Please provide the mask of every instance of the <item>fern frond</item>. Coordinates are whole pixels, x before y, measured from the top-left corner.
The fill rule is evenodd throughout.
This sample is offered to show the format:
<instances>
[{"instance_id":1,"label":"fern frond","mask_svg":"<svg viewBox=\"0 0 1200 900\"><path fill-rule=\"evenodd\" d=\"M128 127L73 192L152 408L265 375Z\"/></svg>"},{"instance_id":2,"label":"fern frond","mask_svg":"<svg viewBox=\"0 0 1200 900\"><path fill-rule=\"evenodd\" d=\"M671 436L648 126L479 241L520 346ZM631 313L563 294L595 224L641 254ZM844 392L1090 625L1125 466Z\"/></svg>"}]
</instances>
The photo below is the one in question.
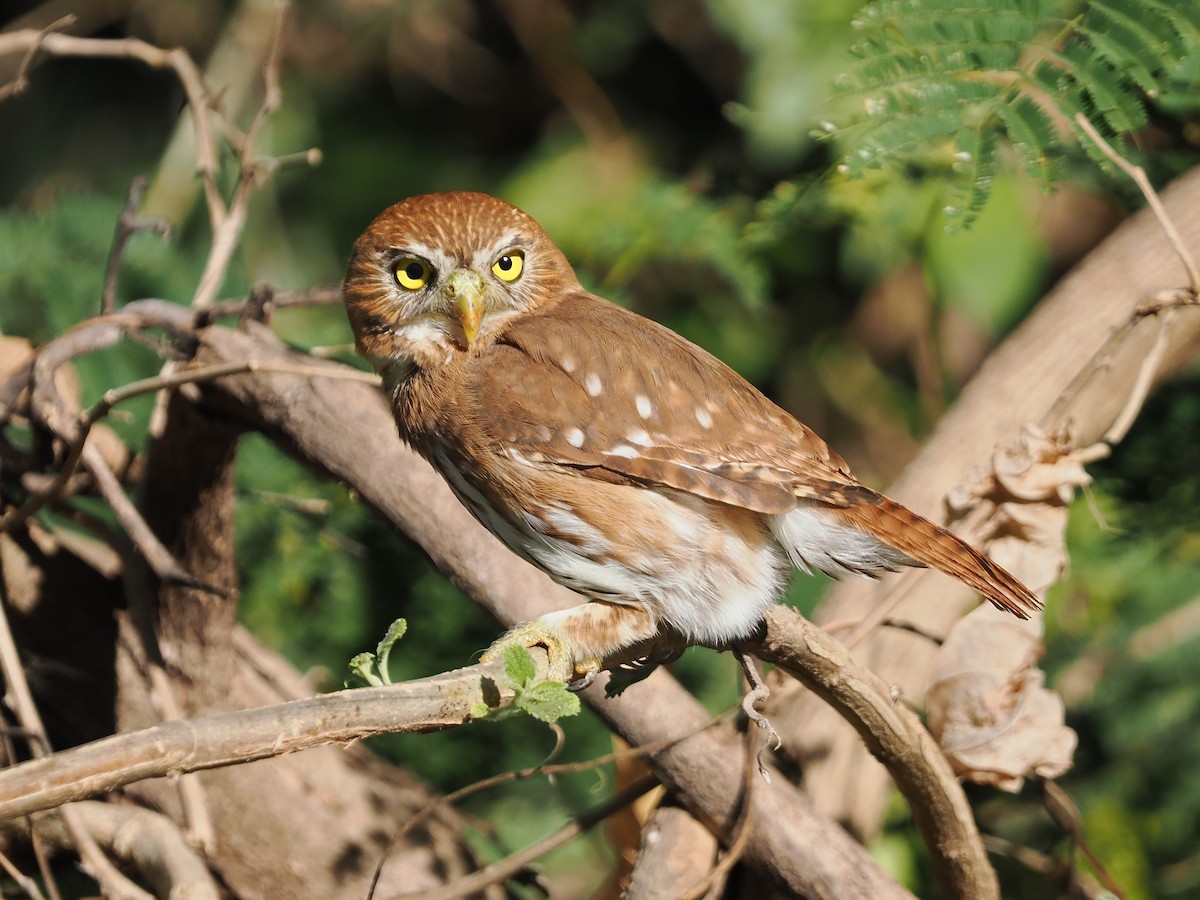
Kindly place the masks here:
<instances>
[{"instance_id":1,"label":"fern frond","mask_svg":"<svg viewBox=\"0 0 1200 900\"><path fill-rule=\"evenodd\" d=\"M862 100L859 116L833 131L843 150L841 170L852 175L871 168L921 161L925 169L952 180L950 208L967 220L986 202L996 161L995 145L1000 134L1007 136L1028 173L1044 182L1053 181L1080 113L1117 145L1148 123L1147 101L1173 111L1200 107L1200 2L1169 0L1087 0L1079 17L1064 20L1058 0L878 0L863 9L854 23L861 35L851 51L858 61L838 82L838 94ZM1079 141L1086 154L1108 171L1113 166L1088 139ZM1054 126L1057 117L1071 123L1067 128Z\"/></svg>"}]
</instances>

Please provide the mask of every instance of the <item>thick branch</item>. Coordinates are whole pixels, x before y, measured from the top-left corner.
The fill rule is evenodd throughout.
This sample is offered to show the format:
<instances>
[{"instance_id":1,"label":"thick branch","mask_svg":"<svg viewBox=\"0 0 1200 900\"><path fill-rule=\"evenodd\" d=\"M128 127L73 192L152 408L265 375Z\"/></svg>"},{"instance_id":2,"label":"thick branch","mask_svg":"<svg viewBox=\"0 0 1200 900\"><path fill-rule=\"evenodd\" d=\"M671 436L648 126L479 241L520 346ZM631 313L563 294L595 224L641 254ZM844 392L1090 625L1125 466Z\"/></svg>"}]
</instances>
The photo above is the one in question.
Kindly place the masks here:
<instances>
[{"instance_id":1,"label":"thick branch","mask_svg":"<svg viewBox=\"0 0 1200 900\"><path fill-rule=\"evenodd\" d=\"M992 354L888 495L936 519L944 497L1000 446L1013 442L1027 423L1040 422L1049 427L1063 424L1043 419L1116 328L1124 326L1144 299L1187 283L1187 275L1150 210L1129 219L1058 284L1020 328ZM876 832L888 793L888 775L871 764L858 736L811 698L802 698L786 716L776 716L776 725L795 724L784 732L788 750L807 760L804 782L821 808L864 836ZM1160 327L1151 319L1138 324L1110 358L1108 367L1089 382L1068 411L1076 444L1084 447L1101 438L1124 406ZM889 629L875 630L854 653L897 687L911 704L921 702L934 655L928 643ZM899 616L928 633L944 634L974 600L969 591L935 573L923 572L909 578ZM1178 179L1162 194L1165 207L1187 247L1200 248L1200 168ZM837 586L816 617L822 622L860 619L876 607L889 586L854 578ZM1181 309L1168 338L1160 380L1190 358L1200 334L1200 311Z\"/></svg>"},{"instance_id":2,"label":"thick branch","mask_svg":"<svg viewBox=\"0 0 1200 900\"><path fill-rule=\"evenodd\" d=\"M751 651L760 658L773 663L793 675L851 724L869 751L884 764L912 810L915 822L930 851L931 863L943 897L986 898L999 896L999 886L963 790L940 747L905 703L895 701L887 684L855 659L846 646L792 610L778 605L768 612L766 635Z\"/></svg>"},{"instance_id":3,"label":"thick branch","mask_svg":"<svg viewBox=\"0 0 1200 900\"><path fill-rule=\"evenodd\" d=\"M139 780L239 764L333 743L347 743L382 733L427 732L460 725L469 720L472 706L481 702L498 709L513 700L500 660L401 684L344 691L282 704L191 719L170 721L143 730L120 734L0 771L0 819L22 815L105 793ZM544 653L531 651L544 676L546 670Z\"/></svg>"}]
</instances>

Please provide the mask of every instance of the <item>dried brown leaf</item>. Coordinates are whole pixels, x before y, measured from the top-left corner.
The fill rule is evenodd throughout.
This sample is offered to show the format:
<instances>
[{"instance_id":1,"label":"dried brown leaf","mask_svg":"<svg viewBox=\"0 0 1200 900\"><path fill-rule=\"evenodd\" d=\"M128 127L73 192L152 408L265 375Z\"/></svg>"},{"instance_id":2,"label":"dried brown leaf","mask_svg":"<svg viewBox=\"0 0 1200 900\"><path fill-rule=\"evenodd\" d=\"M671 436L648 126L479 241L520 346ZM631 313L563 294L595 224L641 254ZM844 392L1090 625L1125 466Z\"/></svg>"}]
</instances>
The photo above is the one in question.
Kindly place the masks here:
<instances>
[{"instance_id":1,"label":"dried brown leaf","mask_svg":"<svg viewBox=\"0 0 1200 900\"><path fill-rule=\"evenodd\" d=\"M1019 790L1026 776L1056 777L1069 769L1078 738L1065 724L1063 699L1044 687L1044 675L1036 666L1041 654L1042 619L1039 615L1024 623L985 605L958 622L948 635L936 659L927 698L929 726L961 778L1011 791ZM1065 544L1067 507L1076 489L1090 482L1079 456L1071 451L1068 434L1047 435L1032 426L1025 428L1017 445L995 452L990 471L953 497L953 504L962 511L985 499L996 505L986 549L993 559L1020 577L1034 592L1043 593L1062 573L1068 561Z\"/></svg>"}]
</instances>

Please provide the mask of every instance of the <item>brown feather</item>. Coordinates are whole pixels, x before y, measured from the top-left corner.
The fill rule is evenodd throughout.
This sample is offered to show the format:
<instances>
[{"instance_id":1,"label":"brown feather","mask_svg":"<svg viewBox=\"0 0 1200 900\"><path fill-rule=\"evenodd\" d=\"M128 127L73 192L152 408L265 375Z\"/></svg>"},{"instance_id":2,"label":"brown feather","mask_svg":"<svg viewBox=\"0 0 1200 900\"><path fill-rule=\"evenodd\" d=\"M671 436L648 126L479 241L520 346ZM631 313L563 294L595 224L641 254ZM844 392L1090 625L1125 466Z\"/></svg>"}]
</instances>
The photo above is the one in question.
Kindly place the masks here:
<instances>
[{"instance_id":1,"label":"brown feather","mask_svg":"<svg viewBox=\"0 0 1200 900\"><path fill-rule=\"evenodd\" d=\"M875 536L921 563L935 568L963 582L978 592L999 609L1005 610L1022 619L1028 619L1031 612L1042 609L1042 603L1028 588L999 565L980 553L957 536L887 497L860 486L857 503L839 508L836 513L840 519Z\"/></svg>"},{"instance_id":2,"label":"brown feather","mask_svg":"<svg viewBox=\"0 0 1200 900\"><path fill-rule=\"evenodd\" d=\"M562 583L607 605L553 617L553 627L580 652L600 658L637 637L652 637L660 626L694 640L728 644L750 634L782 591L788 558L801 567L870 574L909 564L931 565L963 581L999 607L1025 619L1040 603L1017 579L947 531L857 482L846 463L817 436L716 358L668 329L583 290L565 257L531 217L502 201L476 193L446 193L411 198L383 212L356 243L343 291L358 346L384 376L400 436L434 465L474 516L512 549ZM454 297L439 280L454 273L477 285L478 330L467 332ZM428 264L428 285L401 290L396 281L397 262L414 257ZM494 265L509 252L522 253L524 269L517 278L501 278Z\"/></svg>"}]
</instances>

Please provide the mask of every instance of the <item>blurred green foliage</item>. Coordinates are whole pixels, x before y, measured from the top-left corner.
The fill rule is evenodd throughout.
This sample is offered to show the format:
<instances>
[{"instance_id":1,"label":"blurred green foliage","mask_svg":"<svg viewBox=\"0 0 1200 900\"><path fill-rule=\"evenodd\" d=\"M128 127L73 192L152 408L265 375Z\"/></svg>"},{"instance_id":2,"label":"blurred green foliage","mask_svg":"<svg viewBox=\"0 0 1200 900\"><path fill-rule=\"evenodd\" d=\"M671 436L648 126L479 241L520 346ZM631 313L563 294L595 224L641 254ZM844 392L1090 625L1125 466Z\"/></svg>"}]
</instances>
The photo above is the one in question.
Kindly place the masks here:
<instances>
[{"instance_id":1,"label":"blurred green foliage","mask_svg":"<svg viewBox=\"0 0 1200 900\"><path fill-rule=\"evenodd\" d=\"M321 166L284 166L253 200L243 243L221 294L238 297L262 279L284 289L338 281L353 240L378 211L410 193L453 188L488 190L529 209L563 248L586 284L667 324L719 355L829 439L866 481L881 485L894 476L988 349L1021 321L1055 275L1074 262L1055 228L1078 229L1081 191L1127 200L1130 190L1093 173L1048 199L1001 147L986 205L972 230L946 233L944 171L921 163L869 170L852 179L835 172L834 146L813 136L844 109L831 84L849 68L858 4L834 0L617 0L605 3L311 2L293 8L283 72L284 106L266 128L266 152L284 155L320 146ZM1063 782L1081 806L1090 841L1131 896L1188 897L1200 889L1199 680L1195 608L1199 599L1200 402L1194 375L1154 398L1126 443L1098 471L1095 499L1110 527L1100 527L1083 501L1071 517L1072 572L1049 603L1046 669L1062 684L1081 742L1077 767ZM175 230L169 241L138 233L123 258L119 297L190 300L211 238L190 166L166 152L180 121L181 93L170 77L130 62L47 58L33 70L30 90L0 105L0 332L41 342L97 311L113 227L134 173L153 176L145 213L168 216ZM239 451L237 531L244 623L329 689L338 684L351 655L374 646L392 619L406 617L410 633L392 655L392 679L417 678L470 662L499 630L415 550L336 484L319 481L260 437L247 436ZM229 95L229 115L244 111L236 97L259 92L254 65L221 63L250 3L205 1L120 5L91 19L93 33L187 47ZM544 725L520 718L449 733L381 738L373 746L443 790L543 759L552 744ZM601 772L508 786L466 805L496 826L477 838L489 856L541 836L611 783L613 773ZM1067 841L1041 811L1032 787L1016 799L975 792L988 828L1064 859ZM1138 135L1154 172L1177 172L1197 161L1197 123L1179 105L1156 113ZM77 363L84 400L157 369L156 355L126 344ZM692 649L674 671L715 712L737 700L737 670L728 656ZM931 875L905 811L897 808L875 854L920 895L929 895ZM345 345L350 334L339 308L281 311L273 326L286 340L303 347ZM588 759L612 749L607 731L587 710L567 721L564 760ZM547 865L595 873L579 892L596 889L612 862L600 839L568 848ZM1062 886L1003 861L1005 883L1013 897L1054 897ZM112 424L136 446L145 434L148 399ZM810 610L828 585L825 579L797 578L789 599ZM921 148L952 167L953 140ZM1082 172L1083 159L1064 147L1063 172ZM222 158L222 182L231 184L236 161ZM1067 214L1044 216L1051 201Z\"/></svg>"}]
</instances>

